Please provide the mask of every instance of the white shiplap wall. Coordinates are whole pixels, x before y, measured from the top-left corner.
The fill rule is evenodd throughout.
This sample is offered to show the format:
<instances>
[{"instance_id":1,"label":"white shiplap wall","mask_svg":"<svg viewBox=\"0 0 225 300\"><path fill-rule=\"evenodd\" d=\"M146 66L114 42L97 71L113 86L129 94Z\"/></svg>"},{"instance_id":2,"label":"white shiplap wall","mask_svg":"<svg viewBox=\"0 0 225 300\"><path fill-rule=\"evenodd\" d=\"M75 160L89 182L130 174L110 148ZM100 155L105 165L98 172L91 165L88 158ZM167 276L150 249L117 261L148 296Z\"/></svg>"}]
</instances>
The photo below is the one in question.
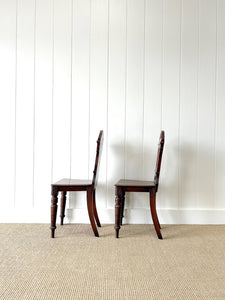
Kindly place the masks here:
<instances>
[{"instance_id":1,"label":"white shiplap wall","mask_svg":"<svg viewBox=\"0 0 225 300\"><path fill-rule=\"evenodd\" d=\"M97 192L97 204L101 221L114 223L114 184L119 178L152 179L154 168L158 138L161 128L166 131L166 141L158 200L159 217L162 223L225 223L225 118L225 0L48 0L0 0L0 148L1 222L48 222L50 217L50 183L64 177L91 177L97 137L100 128L105 132L104 147L100 172L100 180ZM148 198L146 194L131 194L127 196L125 221L129 223L151 223ZM81 192L69 196L66 222L88 222L85 194Z\"/></svg>"}]
</instances>

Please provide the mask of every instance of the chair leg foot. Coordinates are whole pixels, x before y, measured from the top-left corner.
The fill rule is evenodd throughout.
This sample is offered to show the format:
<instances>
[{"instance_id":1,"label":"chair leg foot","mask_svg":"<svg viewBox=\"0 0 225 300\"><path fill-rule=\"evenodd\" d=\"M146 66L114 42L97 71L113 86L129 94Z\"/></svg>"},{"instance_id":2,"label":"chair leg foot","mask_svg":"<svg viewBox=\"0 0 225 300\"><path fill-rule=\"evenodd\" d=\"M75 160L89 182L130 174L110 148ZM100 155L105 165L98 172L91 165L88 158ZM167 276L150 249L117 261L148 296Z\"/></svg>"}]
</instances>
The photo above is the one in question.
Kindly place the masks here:
<instances>
[{"instance_id":1,"label":"chair leg foot","mask_svg":"<svg viewBox=\"0 0 225 300\"><path fill-rule=\"evenodd\" d=\"M55 236L55 230L51 230L51 238L54 238Z\"/></svg>"},{"instance_id":2,"label":"chair leg foot","mask_svg":"<svg viewBox=\"0 0 225 300\"><path fill-rule=\"evenodd\" d=\"M116 238L119 238L119 230L116 230Z\"/></svg>"}]
</instances>

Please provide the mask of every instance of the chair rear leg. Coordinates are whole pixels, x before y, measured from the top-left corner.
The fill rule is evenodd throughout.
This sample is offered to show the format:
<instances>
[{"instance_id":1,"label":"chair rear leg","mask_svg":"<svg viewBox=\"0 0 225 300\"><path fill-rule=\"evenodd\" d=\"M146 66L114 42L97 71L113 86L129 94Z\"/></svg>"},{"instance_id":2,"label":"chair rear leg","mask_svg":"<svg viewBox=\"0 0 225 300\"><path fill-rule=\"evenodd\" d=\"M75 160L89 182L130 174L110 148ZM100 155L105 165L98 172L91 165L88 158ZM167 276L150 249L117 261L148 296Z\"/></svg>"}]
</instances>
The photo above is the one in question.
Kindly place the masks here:
<instances>
[{"instance_id":1,"label":"chair rear leg","mask_svg":"<svg viewBox=\"0 0 225 300\"><path fill-rule=\"evenodd\" d=\"M61 225L63 225L63 221L65 216L65 212L66 200L66 196L67 192L66 191L62 191L61 194L61 205L60 209L61 207L61 212L60 216L61 220Z\"/></svg>"},{"instance_id":2,"label":"chair rear leg","mask_svg":"<svg viewBox=\"0 0 225 300\"><path fill-rule=\"evenodd\" d=\"M120 218L120 225L122 226L123 219L124 217L124 213L125 199L125 192L122 192L121 199L121 203Z\"/></svg>"},{"instance_id":3,"label":"chair rear leg","mask_svg":"<svg viewBox=\"0 0 225 300\"><path fill-rule=\"evenodd\" d=\"M161 226L157 215L157 220L160 230L161 228Z\"/></svg>"},{"instance_id":4,"label":"chair rear leg","mask_svg":"<svg viewBox=\"0 0 225 300\"><path fill-rule=\"evenodd\" d=\"M98 215L96 206L95 195L95 189L93 192L93 205L94 217L98 227L101 227L101 225Z\"/></svg>"},{"instance_id":5,"label":"chair rear leg","mask_svg":"<svg viewBox=\"0 0 225 300\"><path fill-rule=\"evenodd\" d=\"M160 232L160 227L157 214L156 209L156 194L155 190L150 190L150 208L153 222L157 235L159 239L162 239L161 230Z\"/></svg>"},{"instance_id":6,"label":"chair rear leg","mask_svg":"<svg viewBox=\"0 0 225 300\"><path fill-rule=\"evenodd\" d=\"M98 237L99 237L98 231L95 223L94 211L93 206L94 206L93 203L93 194L91 188L88 188L87 191L87 205L89 217L92 228L93 231L95 236Z\"/></svg>"}]
</instances>

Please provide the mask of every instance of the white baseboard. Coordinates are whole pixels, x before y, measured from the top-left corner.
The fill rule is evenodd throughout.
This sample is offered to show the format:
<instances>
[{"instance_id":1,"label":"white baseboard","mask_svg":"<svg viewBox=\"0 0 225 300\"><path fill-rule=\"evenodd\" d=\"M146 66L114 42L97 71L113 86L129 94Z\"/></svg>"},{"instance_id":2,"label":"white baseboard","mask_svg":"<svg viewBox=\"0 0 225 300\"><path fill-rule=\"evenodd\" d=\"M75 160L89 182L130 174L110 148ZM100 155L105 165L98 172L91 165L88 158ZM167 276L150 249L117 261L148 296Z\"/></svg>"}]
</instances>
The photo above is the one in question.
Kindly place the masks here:
<instances>
[{"instance_id":1,"label":"white baseboard","mask_svg":"<svg viewBox=\"0 0 225 300\"><path fill-rule=\"evenodd\" d=\"M169 209L157 209L159 219L161 224L225 224L225 210L189 210L185 209L181 210ZM141 209L133 209L125 210L123 224L151 224L152 222L151 214L149 209L139 208ZM89 220L87 212L79 209L75 210L69 209L67 212L67 218L66 218L69 223L89 223ZM115 221L114 209L98 209L98 213L101 223L109 224L113 224Z\"/></svg>"},{"instance_id":2,"label":"white baseboard","mask_svg":"<svg viewBox=\"0 0 225 300\"><path fill-rule=\"evenodd\" d=\"M225 209L216 210L212 209L159 209L157 210L160 223L165 224L225 224ZM50 209L45 210L41 209L39 210L30 208L26 210L14 209L3 209L0 213L0 223L50 223ZM149 209L142 208L138 209L126 209L125 211L124 224L151 224L152 221ZM66 209L65 223L89 223L89 219L87 209ZM98 209L99 218L102 224L113 224L115 221L114 208L109 209ZM59 210L57 216L57 223L59 223Z\"/></svg>"}]
</instances>

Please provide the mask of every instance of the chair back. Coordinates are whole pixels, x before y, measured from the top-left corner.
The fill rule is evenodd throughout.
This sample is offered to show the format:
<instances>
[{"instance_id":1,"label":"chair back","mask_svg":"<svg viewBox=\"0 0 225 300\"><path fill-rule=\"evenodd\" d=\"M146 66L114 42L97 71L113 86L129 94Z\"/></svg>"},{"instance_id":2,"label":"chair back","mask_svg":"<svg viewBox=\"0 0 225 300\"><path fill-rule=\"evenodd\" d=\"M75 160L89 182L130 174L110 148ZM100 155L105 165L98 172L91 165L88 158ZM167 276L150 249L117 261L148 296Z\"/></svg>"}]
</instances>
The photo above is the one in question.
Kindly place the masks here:
<instances>
[{"instance_id":1,"label":"chair back","mask_svg":"<svg viewBox=\"0 0 225 300\"><path fill-rule=\"evenodd\" d=\"M156 193L158 189L159 180L161 165L163 151L165 138L165 134L164 131L161 131L159 140L158 149L156 164L155 172L154 181L156 185Z\"/></svg>"},{"instance_id":2,"label":"chair back","mask_svg":"<svg viewBox=\"0 0 225 300\"><path fill-rule=\"evenodd\" d=\"M102 151L103 137L103 130L100 130L99 135L97 140L97 144L96 155L94 169L93 173L92 186L93 190L96 186L98 181L98 173L100 172L98 172L101 156Z\"/></svg>"}]
</instances>

